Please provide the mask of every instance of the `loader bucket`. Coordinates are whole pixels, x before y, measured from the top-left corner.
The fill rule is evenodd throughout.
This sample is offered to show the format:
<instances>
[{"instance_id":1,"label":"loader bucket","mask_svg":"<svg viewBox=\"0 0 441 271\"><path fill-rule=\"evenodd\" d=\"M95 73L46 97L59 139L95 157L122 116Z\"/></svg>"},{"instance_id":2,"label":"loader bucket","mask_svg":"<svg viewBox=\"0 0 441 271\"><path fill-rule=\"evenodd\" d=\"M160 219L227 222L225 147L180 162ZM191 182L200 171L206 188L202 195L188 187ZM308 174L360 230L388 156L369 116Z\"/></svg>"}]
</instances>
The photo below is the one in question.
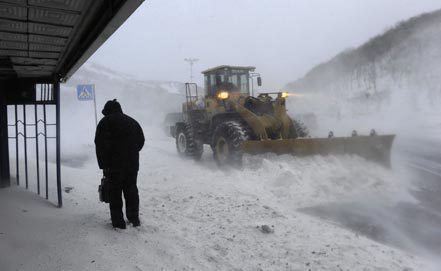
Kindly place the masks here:
<instances>
[{"instance_id":1,"label":"loader bucket","mask_svg":"<svg viewBox=\"0 0 441 271\"><path fill-rule=\"evenodd\" d=\"M392 145L395 135L376 135L372 136L364 136L325 138L308 138L290 139L272 140L250 141L243 141L242 148L245 153L254 154L266 153L271 152L279 155L284 154L292 154L297 156L320 155L328 155L351 154L358 155L366 159L371 160L387 167L391 166L390 155Z\"/></svg>"}]
</instances>

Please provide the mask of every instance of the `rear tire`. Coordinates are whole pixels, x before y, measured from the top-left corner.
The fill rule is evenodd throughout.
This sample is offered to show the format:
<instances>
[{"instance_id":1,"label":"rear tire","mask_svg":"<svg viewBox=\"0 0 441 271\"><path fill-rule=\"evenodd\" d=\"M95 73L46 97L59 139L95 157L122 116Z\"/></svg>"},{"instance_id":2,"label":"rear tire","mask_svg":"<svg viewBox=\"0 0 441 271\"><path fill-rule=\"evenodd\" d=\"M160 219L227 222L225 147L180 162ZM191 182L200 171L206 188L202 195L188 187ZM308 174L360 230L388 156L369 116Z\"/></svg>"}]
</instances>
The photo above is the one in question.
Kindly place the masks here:
<instances>
[{"instance_id":1,"label":"rear tire","mask_svg":"<svg viewBox=\"0 0 441 271\"><path fill-rule=\"evenodd\" d=\"M188 157L196 160L200 160L203 152L203 145L199 141L195 139L193 126L190 124L186 124L177 130L176 135L176 145L179 156Z\"/></svg>"},{"instance_id":2,"label":"rear tire","mask_svg":"<svg viewBox=\"0 0 441 271\"><path fill-rule=\"evenodd\" d=\"M214 131L212 143L212 147L214 158L219 166L241 166L242 162L243 152L241 148L242 142L250 139L250 135L249 131L244 124L237 121L228 121L218 125Z\"/></svg>"}]
</instances>

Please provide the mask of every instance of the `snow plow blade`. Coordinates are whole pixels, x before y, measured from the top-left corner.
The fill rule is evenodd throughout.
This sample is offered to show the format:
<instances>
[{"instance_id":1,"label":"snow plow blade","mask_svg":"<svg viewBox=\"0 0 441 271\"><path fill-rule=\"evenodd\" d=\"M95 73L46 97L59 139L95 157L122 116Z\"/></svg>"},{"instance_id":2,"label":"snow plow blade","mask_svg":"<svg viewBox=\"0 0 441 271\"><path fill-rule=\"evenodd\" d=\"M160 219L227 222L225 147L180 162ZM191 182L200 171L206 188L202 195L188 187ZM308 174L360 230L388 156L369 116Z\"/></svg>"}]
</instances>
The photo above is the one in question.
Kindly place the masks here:
<instances>
[{"instance_id":1,"label":"snow plow blade","mask_svg":"<svg viewBox=\"0 0 441 271\"><path fill-rule=\"evenodd\" d=\"M246 141L242 143L242 148L244 152L249 154L274 153L279 155L286 154L291 154L297 156L322 155L330 155L349 154L358 155L367 159L378 163L386 167L390 167L391 163L390 157L391 149L395 135L376 135L374 136L364 136L325 138L307 138L291 139L273 140L251 141Z\"/></svg>"}]
</instances>

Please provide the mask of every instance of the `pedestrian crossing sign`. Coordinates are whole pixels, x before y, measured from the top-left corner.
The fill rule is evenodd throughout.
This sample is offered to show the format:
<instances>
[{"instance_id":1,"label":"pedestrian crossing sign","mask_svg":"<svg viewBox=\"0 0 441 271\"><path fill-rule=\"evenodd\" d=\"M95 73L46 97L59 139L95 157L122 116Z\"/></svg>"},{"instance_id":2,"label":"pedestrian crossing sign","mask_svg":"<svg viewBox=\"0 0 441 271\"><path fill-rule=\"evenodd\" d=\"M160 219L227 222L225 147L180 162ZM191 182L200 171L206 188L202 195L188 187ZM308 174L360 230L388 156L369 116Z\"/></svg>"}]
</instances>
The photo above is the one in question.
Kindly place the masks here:
<instances>
[{"instance_id":1,"label":"pedestrian crossing sign","mask_svg":"<svg viewBox=\"0 0 441 271\"><path fill-rule=\"evenodd\" d=\"M77 85L77 97L79 101L85 101L94 100L94 85L90 84L88 85Z\"/></svg>"}]
</instances>

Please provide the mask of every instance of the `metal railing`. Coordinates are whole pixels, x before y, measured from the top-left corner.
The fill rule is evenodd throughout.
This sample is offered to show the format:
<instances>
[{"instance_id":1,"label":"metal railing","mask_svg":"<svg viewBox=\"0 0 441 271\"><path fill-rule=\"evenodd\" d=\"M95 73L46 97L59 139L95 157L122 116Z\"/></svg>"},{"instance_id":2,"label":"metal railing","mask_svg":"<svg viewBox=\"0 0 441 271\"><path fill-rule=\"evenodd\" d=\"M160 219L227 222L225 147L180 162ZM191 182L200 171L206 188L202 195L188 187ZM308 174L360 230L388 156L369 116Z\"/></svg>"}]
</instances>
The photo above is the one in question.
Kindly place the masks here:
<instances>
[{"instance_id":1,"label":"metal railing","mask_svg":"<svg viewBox=\"0 0 441 271\"><path fill-rule=\"evenodd\" d=\"M8 131L8 139L15 141L15 171L16 184L20 186L21 177L20 172L21 167L24 166L24 187L29 190L29 184L30 180L29 175L29 151L28 140L35 140L35 166L37 195L41 195L41 186L42 176L40 160L44 160L44 185L45 189L44 197L49 200L49 161L48 140L54 140L53 144L55 145L56 155L56 161L57 195L58 207L62 206L60 163L59 116L59 95L56 95L55 92L59 93L59 85L55 86L52 84L38 84L36 87L36 98L34 104L12 105L8 105L14 110L14 123L8 123L8 127L14 128L15 136L10 136ZM47 107L55 107L55 121L52 123L48 123L48 116ZM32 123L28 123L28 110L32 111L33 108L33 119ZM48 135L48 127L55 127L55 135ZM41 159L41 152L40 147L44 148L43 159ZM27 133L29 128L33 128L34 132L31 134ZM20 152L23 152L23 164L20 160ZM40 137L43 141L43 146L40 145ZM23 107L21 111L19 115L19 107Z\"/></svg>"},{"instance_id":2,"label":"metal railing","mask_svg":"<svg viewBox=\"0 0 441 271\"><path fill-rule=\"evenodd\" d=\"M186 93L186 104L189 109L193 109L194 107L194 103L198 101L199 97L198 96L198 88L196 83L185 83ZM196 93L193 93L194 92ZM194 94L196 95L193 95Z\"/></svg>"}]
</instances>

